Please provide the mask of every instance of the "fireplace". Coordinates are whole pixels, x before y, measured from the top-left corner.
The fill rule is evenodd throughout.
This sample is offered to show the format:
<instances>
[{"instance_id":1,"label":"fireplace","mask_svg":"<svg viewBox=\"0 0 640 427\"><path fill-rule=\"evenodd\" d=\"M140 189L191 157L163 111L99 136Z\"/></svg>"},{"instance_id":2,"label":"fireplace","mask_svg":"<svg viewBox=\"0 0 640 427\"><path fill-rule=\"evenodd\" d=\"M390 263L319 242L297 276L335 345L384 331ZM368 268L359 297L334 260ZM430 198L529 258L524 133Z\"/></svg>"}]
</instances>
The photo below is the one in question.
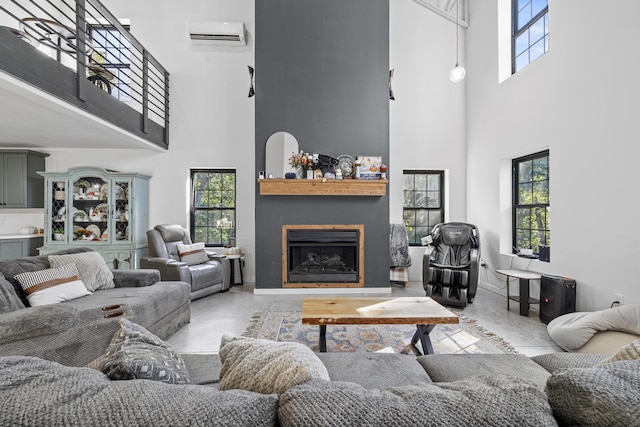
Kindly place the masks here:
<instances>
[{"instance_id":1,"label":"fireplace","mask_svg":"<svg viewBox=\"0 0 640 427\"><path fill-rule=\"evenodd\" d=\"M284 225L282 229L282 264L283 268L282 275L284 287L363 287L364 257L364 225Z\"/></svg>"}]
</instances>

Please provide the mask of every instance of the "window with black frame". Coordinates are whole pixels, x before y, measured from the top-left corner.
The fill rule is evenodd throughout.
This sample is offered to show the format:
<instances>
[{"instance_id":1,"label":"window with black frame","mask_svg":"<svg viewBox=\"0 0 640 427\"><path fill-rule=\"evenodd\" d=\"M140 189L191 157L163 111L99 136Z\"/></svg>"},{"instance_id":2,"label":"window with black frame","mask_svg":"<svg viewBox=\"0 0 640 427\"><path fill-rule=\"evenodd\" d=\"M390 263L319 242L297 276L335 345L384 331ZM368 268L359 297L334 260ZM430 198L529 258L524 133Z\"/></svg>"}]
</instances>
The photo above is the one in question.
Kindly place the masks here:
<instances>
[{"instance_id":1,"label":"window with black frame","mask_svg":"<svg viewBox=\"0 0 640 427\"><path fill-rule=\"evenodd\" d=\"M131 96L131 42L125 37L113 26L99 25L89 25L89 31L90 43L92 47L89 66L89 80L106 91L119 100L125 102L130 100ZM123 26L128 30L130 26Z\"/></svg>"},{"instance_id":2,"label":"window with black frame","mask_svg":"<svg viewBox=\"0 0 640 427\"><path fill-rule=\"evenodd\" d=\"M190 234L193 242L205 242L205 246L220 246L233 245L236 234L236 171L232 169L191 169L191 199Z\"/></svg>"},{"instance_id":3,"label":"window with black frame","mask_svg":"<svg viewBox=\"0 0 640 427\"><path fill-rule=\"evenodd\" d=\"M410 245L421 245L421 238L427 236L435 225L444 221L444 171L432 170L404 170L403 175L403 219L408 235Z\"/></svg>"},{"instance_id":4,"label":"window with black frame","mask_svg":"<svg viewBox=\"0 0 640 427\"><path fill-rule=\"evenodd\" d=\"M523 68L541 56L549 50L549 25L548 0L513 0L512 7L512 73L515 73Z\"/></svg>"},{"instance_id":5,"label":"window with black frame","mask_svg":"<svg viewBox=\"0 0 640 427\"><path fill-rule=\"evenodd\" d=\"M532 251L534 255L538 255L540 246L550 246L550 209L549 186L549 151L545 151L512 160L513 172L513 228L512 232L514 253L521 253L523 249Z\"/></svg>"}]
</instances>

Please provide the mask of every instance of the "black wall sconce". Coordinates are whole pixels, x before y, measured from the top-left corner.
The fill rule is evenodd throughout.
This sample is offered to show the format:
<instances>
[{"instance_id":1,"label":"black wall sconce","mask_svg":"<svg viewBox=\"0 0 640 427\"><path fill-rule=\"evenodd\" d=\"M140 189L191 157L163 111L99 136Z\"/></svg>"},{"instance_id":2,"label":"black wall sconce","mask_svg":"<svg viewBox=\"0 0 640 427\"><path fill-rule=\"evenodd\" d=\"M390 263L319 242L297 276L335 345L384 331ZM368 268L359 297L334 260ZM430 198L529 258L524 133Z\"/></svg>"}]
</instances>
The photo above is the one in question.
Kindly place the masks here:
<instances>
[{"instance_id":1,"label":"black wall sconce","mask_svg":"<svg viewBox=\"0 0 640 427\"><path fill-rule=\"evenodd\" d=\"M393 79L394 73L394 69L391 69L389 72L389 99L391 100L395 100L395 98L392 86Z\"/></svg>"},{"instance_id":2,"label":"black wall sconce","mask_svg":"<svg viewBox=\"0 0 640 427\"><path fill-rule=\"evenodd\" d=\"M250 77L250 86L248 95L249 99L255 95L254 85L255 81L255 71L253 67L249 66L248 65L248 70Z\"/></svg>"}]
</instances>

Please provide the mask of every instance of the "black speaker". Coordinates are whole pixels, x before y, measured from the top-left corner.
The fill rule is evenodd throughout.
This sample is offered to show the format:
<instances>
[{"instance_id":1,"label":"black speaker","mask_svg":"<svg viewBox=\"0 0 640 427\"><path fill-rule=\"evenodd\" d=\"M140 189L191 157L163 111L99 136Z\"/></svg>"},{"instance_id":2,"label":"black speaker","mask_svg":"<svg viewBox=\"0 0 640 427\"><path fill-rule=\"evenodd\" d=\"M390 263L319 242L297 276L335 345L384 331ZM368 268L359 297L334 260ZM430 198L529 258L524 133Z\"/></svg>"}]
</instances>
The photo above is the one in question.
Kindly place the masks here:
<instances>
[{"instance_id":1,"label":"black speaker","mask_svg":"<svg viewBox=\"0 0 640 427\"><path fill-rule=\"evenodd\" d=\"M539 260L545 262L550 262L550 247L548 246L540 245L539 248Z\"/></svg>"},{"instance_id":2,"label":"black speaker","mask_svg":"<svg viewBox=\"0 0 640 427\"><path fill-rule=\"evenodd\" d=\"M575 312L576 306L576 280L560 276L542 275L541 279L540 296L540 319L543 323L548 324L553 319L561 315L568 313Z\"/></svg>"}]
</instances>

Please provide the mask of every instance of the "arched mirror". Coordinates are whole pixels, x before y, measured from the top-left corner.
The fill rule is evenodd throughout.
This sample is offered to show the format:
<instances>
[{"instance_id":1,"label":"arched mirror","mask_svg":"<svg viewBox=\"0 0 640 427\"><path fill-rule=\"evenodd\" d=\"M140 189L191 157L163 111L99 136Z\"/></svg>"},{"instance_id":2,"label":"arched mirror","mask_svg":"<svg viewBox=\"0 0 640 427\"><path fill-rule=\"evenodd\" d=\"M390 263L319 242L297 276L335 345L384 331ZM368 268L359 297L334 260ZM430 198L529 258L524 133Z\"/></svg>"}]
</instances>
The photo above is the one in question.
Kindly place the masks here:
<instances>
[{"instance_id":1,"label":"arched mirror","mask_svg":"<svg viewBox=\"0 0 640 427\"><path fill-rule=\"evenodd\" d=\"M266 159L265 172L266 176L273 174L274 178L283 178L287 172L296 172L289 164L289 159L292 153L297 153L299 150L298 142L294 136L287 132L281 131L273 134L269 137L266 143Z\"/></svg>"}]
</instances>

